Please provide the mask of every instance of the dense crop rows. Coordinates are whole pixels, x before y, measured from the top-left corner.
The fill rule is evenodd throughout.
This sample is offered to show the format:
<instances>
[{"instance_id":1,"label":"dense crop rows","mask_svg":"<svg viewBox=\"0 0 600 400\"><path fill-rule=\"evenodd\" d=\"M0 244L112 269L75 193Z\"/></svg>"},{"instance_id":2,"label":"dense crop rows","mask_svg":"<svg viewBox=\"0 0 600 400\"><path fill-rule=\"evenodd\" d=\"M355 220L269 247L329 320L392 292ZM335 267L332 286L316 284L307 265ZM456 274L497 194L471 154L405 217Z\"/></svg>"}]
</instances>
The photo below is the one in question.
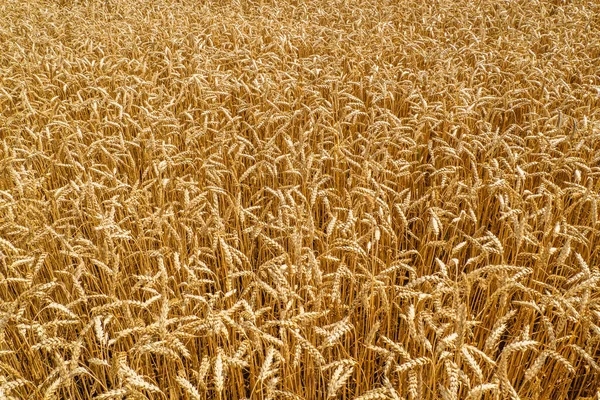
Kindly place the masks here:
<instances>
[{"instance_id":1,"label":"dense crop rows","mask_svg":"<svg viewBox=\"0 0 600 400\"><path fill-rule=\"evenodd\" d=\"M578 399L600 395L600 8L595 1L413 0L208 1L126 0L0 1L0 398L69 399L241 399Z\"/></svg>"}]
</instances>

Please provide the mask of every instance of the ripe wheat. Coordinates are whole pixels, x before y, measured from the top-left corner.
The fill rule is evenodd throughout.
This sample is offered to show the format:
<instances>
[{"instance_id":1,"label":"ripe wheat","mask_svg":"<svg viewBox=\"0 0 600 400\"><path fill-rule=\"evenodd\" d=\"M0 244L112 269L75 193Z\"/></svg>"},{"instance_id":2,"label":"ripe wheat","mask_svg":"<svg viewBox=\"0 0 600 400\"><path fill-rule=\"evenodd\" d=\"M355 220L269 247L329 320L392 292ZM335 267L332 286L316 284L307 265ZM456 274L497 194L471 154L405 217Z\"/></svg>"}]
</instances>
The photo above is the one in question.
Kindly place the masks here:
<instances>
[{"instance_id":1,"label":"ripe wheat","mask_svg":"<svg viewBox=\"0 0 600 400\"><path fill-rule=\"evenodd\" d=\"M592 1L530 0L526 1L250 0L219 1L165 0L0 0L0 397L10 399L412 399L600 399L600 6Z\"/></svg>"}]
</instances>

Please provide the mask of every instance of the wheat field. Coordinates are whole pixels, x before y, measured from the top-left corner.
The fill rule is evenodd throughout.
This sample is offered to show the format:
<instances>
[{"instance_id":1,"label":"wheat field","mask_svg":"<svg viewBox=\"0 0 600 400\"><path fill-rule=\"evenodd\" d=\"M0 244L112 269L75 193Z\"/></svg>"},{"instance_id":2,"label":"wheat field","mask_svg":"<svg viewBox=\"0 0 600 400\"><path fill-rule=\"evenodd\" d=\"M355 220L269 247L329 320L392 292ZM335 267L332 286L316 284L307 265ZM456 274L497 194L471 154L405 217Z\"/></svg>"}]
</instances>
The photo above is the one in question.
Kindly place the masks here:
<instances>
[{"instance_id":1,"label":"wheat field","mask_svg":"<svg viewBox=\"0 0 600 400\"><path fill-rule=\"evenodd\" d=\"M283 0L279 1L121 0L0 0L0 399L444 399L600 399L600 4L594 1L503 0Z\"/></svg>"}]
</instances>

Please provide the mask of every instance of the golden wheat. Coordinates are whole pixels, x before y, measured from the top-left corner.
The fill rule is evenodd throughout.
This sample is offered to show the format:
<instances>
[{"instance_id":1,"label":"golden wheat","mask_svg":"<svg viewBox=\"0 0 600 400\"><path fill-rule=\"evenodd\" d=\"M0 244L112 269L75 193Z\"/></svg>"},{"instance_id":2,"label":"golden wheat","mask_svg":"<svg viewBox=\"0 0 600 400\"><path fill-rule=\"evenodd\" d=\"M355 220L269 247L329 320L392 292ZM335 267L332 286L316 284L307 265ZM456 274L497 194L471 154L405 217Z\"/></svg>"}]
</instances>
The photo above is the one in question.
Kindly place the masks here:
<instances>
[{"instance_id":1,"label":"golden wheat","mask_svg":"<svg viewBox=\"0 0 600 400\"><path fill-rule=\"evenodd\" d=\"M600 6L593 1L323 0L296 1L86 0L1 0L0 29L0 397L10 399L215 399L600 399Z\"/></svg>"}]
</instances>

